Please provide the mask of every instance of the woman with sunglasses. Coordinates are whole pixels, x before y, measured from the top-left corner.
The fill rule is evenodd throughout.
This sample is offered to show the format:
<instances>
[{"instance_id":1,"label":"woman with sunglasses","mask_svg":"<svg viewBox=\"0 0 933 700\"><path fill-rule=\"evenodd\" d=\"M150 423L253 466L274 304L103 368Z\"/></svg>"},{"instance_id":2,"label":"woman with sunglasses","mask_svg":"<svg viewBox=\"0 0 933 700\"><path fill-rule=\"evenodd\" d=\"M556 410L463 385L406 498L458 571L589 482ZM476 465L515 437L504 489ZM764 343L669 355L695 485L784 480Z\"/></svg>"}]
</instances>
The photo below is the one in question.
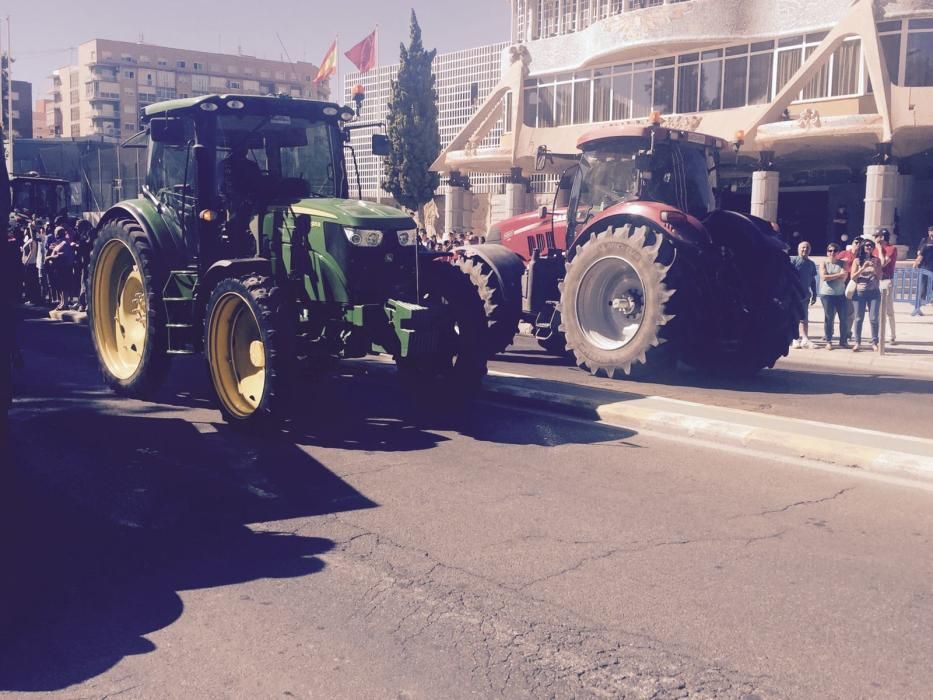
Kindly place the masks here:
<instances>
[{"instance_id":1,"label":"woman with sunglasses","mask_svg":"<svg viewBox=\"0 0 933 700\"><path fill-rule=\"evenodd\" d=\"M872 339L873 350L877 351L879 339L880 284L882 273L881 261L873 256L875 244L872 240L866 239L859 244L856 256L852 263L851 278L856 284L856 290L853 299L856 304L855 343L852 348L857 353L860 349L860 345L865 312L868 308Z\"/></svg>"}]
</instances>

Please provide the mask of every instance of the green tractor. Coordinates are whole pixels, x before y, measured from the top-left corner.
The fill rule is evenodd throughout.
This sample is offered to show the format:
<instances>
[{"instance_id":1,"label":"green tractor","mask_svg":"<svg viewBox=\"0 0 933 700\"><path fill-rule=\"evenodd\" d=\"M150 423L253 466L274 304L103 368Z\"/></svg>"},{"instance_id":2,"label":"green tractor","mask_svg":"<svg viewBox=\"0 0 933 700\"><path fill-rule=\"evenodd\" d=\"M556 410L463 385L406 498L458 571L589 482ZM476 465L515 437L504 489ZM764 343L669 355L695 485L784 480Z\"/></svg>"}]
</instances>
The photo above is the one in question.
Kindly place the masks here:
<instances>
[{"instance_id":1,"label":"green tractor","mask_svg":"<svg viewBox=\"0 0 933 700\"><path fill-rule=\"evenodd\" d=\"M89 326L106 383L120 395L150 398L164 379L171 355L204 353L218 405L228 423L252 425L287 416L304 380L339 359L386 352L396 360L400 376L423 396L442 382L446 396L468 396L486 374L483 302L465 276L419 246L415 221L400 210L351 198L346 153L354 112L335 104L277 96L208 95L153 104L143 111L143 135L148 137L148 169L141 197L115 205L103 215L97 229L90 270ZM373 153L384 154L387 143L379 133L373 139Z\"/></svg>"}]
</instances>

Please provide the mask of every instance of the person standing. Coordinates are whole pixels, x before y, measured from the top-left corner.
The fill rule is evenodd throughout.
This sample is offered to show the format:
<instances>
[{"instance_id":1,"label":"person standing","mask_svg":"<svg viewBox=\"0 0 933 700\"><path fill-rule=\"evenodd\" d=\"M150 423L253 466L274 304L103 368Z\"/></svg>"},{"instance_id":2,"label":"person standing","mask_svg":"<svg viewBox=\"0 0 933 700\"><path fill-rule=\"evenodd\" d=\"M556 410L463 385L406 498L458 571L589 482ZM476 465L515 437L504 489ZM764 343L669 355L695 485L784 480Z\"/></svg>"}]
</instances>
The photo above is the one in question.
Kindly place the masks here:
<instances>
[{"instance_id":1,"label":"person standing","mask_svg":"<svg viewBox=\"0 0 933 700\"><path fill-rule=\"evenodd\" d=\"M835 318L839 318L839 343L842 348L846 347L847 317L847 300L845 296L845 290L848 274L842 262L835 259L839 248L838 244L830 243L827 247L827 259L819 265L820 280L819 295L824 311L824 336L826 340L826 349L833 350L832 344Z\"/></svg>"},{"instance_id":2,"label":"person standing","mask_svg":"<svg viewBox=\"0 0 933 700\"><path fill-rule=\"evenodd\" d=\"M857 283L854 298L857 306L855 326L855 343L852 347L853 352L859 352L863 325L866 308L869 313L873 350L878 351L878 336L880 297L881 263L879 259L874 256L875 243L870 240L862 240L857 257L853 263L851 274L852 279Z\"/></svg>"},{"instance_id":3,"label":"person standing","mask_svg":"<svg viewBox=\"0 0 933 700\"><path fill-rule=\"evenodd\" d=\"M896 345L896 324L894 306L894 296L893 281L897 259L897 249L890 242L890 233L888 229L882 228L874 234L875 246L875 255L882 264L882 275L880 283L881 297L881 315L888 320L888 324L890 328L890 345Z\"/></svg>"},{"instance_id":4,"label":"person standing","mask_svg":"<svg viewBox=\"0 0 933 700\"><path fill-rule=\"evenodd\" d=\"M927 239L921 242L918 247L918 252L913 267L925 270L933 274L933 226L929 226L927 232ZM924 302L929 301L931 291L933 291L933 284L923 284L920 292L921 298Z\"/></svg>"},{"instance_id":5,"label":"person standing","mask_svg":"<svg viewBox=\"0 0 933 700\"><path fill-rule=\"evenodd\" d=\"M809 242L801 241L798 246L798 255L792 257L791 261L797 272L802 288L809 290L810 305L814 305L818 297L817 282L817 269L815 264L810 258L811 247ZM792 348L811 348L812 345L808 337L808 320L806 316L799 324L800 337L792 342Z\"/></svg>"},{"instance_id":6,"label":"person standing","mask_svg":"<svg viewBox=\"0 0 933 700\"><path fill-rule=\"evenodd\" d=\"M835 258L841 263L850 277L852 265L856 257L859 245L862 239L855 238L836 254ZM855 303L852 299L846 298L846 325L845 332L843 336L843 343L848 345L851 339L855 315Z\"/></svg>"}]
</instances>

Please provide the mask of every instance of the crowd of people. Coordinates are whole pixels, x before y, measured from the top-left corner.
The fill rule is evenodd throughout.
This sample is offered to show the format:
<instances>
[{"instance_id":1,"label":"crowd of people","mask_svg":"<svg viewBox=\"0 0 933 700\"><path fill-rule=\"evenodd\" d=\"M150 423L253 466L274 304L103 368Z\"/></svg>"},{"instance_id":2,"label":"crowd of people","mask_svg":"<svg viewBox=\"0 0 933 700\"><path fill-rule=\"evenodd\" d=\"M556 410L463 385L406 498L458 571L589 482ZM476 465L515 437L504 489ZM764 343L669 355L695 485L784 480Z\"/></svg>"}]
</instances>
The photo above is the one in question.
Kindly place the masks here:
<instances>
[{"instance_id":1,"label":"crowd of people","mask_svg":"<svg viewBox=\"0 0 933 700\"><path fill-rule=\"evenodd\" d=\"M423 230L419 236L419 244L432 251L448 252L458 247L469 245L486 244L486 236L474 234L473 232L451 232L446 239L441 239L436 235L428 236Z\"/></svg>"},{"instance_id":2,"label":"crowd of people","mask_svg":"<svg viewBox=\"0 0 933 700\"><path fill-rule=\"evenodd\" d=\"M87 308L87 276L92 243L91 236L93 228L89 221L83 220L75 221L67 217L58 217L51 221L35 216L17 215L10 220L10 232L20 252L22 276L20 280L21 298L27 304L50 305L59 310L69 309L83 311Z\"/></svg>"},{"instance_id":3,"label":"crowd of people","mask_svg":"<svg viewBox=\"0 0 933 700\"><path fill-rule=\"evenodd\" d=\"M819 298L824 310L823 342L826 349L833 350L833 338L838 338L838 347L859 352L862 348L865 315L868 315L872 351L879 351L881 320L883 316L890 333L889 345L896 345L896 322L894 308L893 282L898 253L896 247L890 243L890 230L882 228L870 236L856 237L846 245L834 242L828 243L825 259L817 266L810 256L811 247L808 241L800 242L792 262L798 273L801 283L808 291L810 304L815 304ZM914 266L933 272L933 226L928 228L927 239L919 244ZM793 348L811 348L808 320L800 322L799 335L792 343Z\"/></svg>"}]
</instances>

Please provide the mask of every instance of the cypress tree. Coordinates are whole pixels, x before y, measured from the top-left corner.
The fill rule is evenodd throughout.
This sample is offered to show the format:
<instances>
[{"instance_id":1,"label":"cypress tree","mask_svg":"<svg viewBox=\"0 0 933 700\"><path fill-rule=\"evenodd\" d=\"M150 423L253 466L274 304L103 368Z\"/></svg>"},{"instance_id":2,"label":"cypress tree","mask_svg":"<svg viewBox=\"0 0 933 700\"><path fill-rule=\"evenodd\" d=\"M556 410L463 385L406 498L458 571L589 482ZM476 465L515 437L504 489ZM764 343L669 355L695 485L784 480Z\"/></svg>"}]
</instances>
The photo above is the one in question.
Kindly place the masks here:
<instances>
[{"instance_id":1,"label":"cypress tree","mask_svg":"<svg viewBox=\"0 0 933 700\"><path fill-rule=\"evenodd\" d=\"M410 46L400 45L400 64L397 79L392 81L387 120L387 134L392 152L385 158L385 177L382 186L404 207L418 214L420 227L424 227L423 206L432 199L439 182L438 174L430 171L429 167L440 153L436 81L432 71L432 64L437 49L426 51L422 43L421 31L414 9L411 13Z\"/></svg>"}]
</instances>

